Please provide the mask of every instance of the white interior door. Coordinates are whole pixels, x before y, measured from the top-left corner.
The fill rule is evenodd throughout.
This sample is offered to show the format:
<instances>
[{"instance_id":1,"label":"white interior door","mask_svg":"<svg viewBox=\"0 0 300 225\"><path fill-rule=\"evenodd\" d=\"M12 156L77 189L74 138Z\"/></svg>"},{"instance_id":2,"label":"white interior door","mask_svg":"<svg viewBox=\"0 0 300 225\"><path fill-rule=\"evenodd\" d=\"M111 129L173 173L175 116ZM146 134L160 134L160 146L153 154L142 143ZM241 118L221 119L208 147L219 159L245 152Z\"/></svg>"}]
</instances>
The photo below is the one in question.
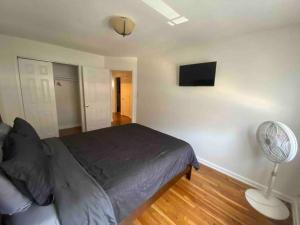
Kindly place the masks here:
<instances>
[{"instance_id":1,"label":"white interior door","mask_svg":"<svg viewBox=\"0 0 300 225\"><path fill-rule=\"evenodd\" d=\"M58 127L56 107L53 74L52 63L48 62L34 60L24 59L19 58L18 60L20 77L21 87L23 102L25 118L36 130L41 138L46 138L51 137L58 136Z\"/></svg>"},{"instance_id":2,"label":"white interior door","mask_svg":"<svg viewBox=\"0 0 300 225\"><path fill-rule=\"evenodd\" d=\"M84 104L85 108L86 130L88 131L102 128L111 126L111 117L110 113L111 109L111 88L110 75L108 70L104 69L95 68L89 67L83 67L82 71L83 79Z\"/></svg>"},{"instance_id":3,"label":"white interior door","mask_svg":"<svg viewBox=\"0 0 300 225\"><path fill-rule=\"evenodd\" d=\"M121 76L121 115L123 115L127 116L131 118L132 108L132 98L131 100L132 92L132 88L131 75L124 73L125 74Z\"/></svg>"}]
</instances>

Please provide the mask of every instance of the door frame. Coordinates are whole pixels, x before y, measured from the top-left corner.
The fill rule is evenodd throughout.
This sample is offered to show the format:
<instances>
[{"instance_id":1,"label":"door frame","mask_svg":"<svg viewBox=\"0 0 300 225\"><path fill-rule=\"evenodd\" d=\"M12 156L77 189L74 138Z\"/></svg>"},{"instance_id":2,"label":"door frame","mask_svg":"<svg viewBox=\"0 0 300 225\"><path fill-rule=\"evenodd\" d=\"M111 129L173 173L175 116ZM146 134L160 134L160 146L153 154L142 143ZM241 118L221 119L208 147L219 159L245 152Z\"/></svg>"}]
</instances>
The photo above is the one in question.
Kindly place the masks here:
<instances>
[{"instance_id":1,"label":"door frame","mask_svg":"<svg viewBox=\"0 0 300 225\"><path fill-rule=\"evenodd\" d=\"M112 90L113 92L112 84L115 78L113 76L113 72L130 72L131 78L131 121L134 122L135 122L136 119L135 116L136 109L135 111L136 98L134 94L135 83L134 82L134 74L132 70L120 70L112 69L111 71L110 69L111 85L110 84L111 92L111 119L113 122L113 113L112 106L114 101L113 100L113 95ZM121 86L121 83L120 84ZM122 92L122 89L121 90ZM121 112L121 109L120 110Z\"/></svg>"},{"instance_id":2,"label":"door frame","mask_svg":"<svg viewBox=\"0 0 300 225\"><path fill-rule=\"evenodd\" d=\"M81 119L81 128L82 132L86 132L87 130L86 126L86 122L85 105L84 97L83 82L83 66L78 66L78 70L79 86L80 102Z\"/></svg>"}]
</instances>

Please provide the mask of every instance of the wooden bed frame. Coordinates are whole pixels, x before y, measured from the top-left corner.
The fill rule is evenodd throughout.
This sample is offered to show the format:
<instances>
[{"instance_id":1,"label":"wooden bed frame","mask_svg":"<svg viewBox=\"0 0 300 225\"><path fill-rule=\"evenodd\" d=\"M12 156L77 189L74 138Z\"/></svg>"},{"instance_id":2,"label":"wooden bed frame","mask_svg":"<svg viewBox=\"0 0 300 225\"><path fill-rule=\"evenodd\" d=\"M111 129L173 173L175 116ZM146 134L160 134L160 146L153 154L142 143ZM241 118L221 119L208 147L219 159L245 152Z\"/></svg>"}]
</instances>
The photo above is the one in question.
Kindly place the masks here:
<instances>
[{"instance_id":1,"label":"wooden bed frame","mask_svg":"<svg viewBox=\"0 0 300 225\"><path fill-rule=\"evenodd\" d=\"M163 186L149 199L145 202L139 207L132 212L128 217L119 223L119 225L132 225L133 221L139 216L143 214L144 211L148 208L158 199L180 179L184 176L189 180L191 180L192 170L192 166L189 165L181 172L173 178L167 183Z\"/></svg>"},{"instance_id":2,"label":"wooden bed frame","mask_svg":"<svg viewBox=\"0 0 300 225\"><path fill-rule=\"evenodd\" d=\"M139 207L132 212L129 216L119 223L119 225L131 225L134 220L139 216L143 214L144 211L148 208L158 199L172 186L180 179L184 176L189 180L191 180L192 170L192 166L190 165L188 165L184 170L174 177L167 183L163 186L149 199L145 202ZM2 122L1 113L0 115L0 122ZM0 216L0 225L1 225L1 214Z\"/></svg>"}]
</instances>

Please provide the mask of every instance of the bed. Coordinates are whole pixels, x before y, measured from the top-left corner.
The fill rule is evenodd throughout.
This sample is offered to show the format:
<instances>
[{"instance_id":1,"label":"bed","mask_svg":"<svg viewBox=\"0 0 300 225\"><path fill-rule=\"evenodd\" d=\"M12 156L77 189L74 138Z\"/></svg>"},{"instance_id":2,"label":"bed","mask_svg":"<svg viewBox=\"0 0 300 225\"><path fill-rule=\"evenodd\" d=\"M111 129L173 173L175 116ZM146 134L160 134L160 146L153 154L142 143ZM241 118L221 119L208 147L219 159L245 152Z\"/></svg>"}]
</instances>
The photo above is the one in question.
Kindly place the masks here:
<instances>
[{"instance_id":1,"label":"bed","mask_svg":"<svg viewBox=\"0 0 300 225\"><path fill-rule=\"evenodd\" d=\"M121 126L106 128L66 137L45 139L43 141L53 156L52 165L55 178L54 204L45 207L33 206L28 210L5 218L8 225L36 225L40 224L47 225L72 225L120 224L124 225L129 224L181 177L185 176L190 180L192 167L199 168L199 164L191 147L188 143L160 132L138 124L129 124ZM47 221L40 222L46 217Z\"/></svg>"}]
</instances>

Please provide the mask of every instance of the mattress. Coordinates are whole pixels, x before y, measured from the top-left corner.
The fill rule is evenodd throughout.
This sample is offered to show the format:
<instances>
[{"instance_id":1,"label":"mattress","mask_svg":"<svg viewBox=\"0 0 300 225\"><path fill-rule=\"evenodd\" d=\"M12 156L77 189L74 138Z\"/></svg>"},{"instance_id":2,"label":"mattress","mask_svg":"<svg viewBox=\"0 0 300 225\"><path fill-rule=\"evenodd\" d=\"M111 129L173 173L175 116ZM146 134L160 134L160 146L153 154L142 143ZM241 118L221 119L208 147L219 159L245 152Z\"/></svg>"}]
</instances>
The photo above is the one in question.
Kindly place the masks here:
<instances>
[{"instance_id":1,"label":"mattress","mask_svg":"<svg viewBox=\"0 0 300 225\"><path fill-rule=\"evenodd\" d=\"M165 184L189 165L199 168L199 166L192 147L187 143L181 140L149 128L138 124L130 124L121 126L102 129L71 136L61 138L62 141L74 157L84 168L103 188L110 198L116 218L118 222L125 218L135 209L147 200Z\"/></svg>"},{"instance_id":2,"label":"mattress","mask_svg":"<svg viewBox=\"0 0 300 225\"><path fill-rule=\"evenodd\" d=\"M44 207L35 205L31 206L28 210L24 212L18 213L12 216L6 217L5 222L6 225L61 225L58 218L54 204L52 204Z\"/></svg>"}]
</instances>

